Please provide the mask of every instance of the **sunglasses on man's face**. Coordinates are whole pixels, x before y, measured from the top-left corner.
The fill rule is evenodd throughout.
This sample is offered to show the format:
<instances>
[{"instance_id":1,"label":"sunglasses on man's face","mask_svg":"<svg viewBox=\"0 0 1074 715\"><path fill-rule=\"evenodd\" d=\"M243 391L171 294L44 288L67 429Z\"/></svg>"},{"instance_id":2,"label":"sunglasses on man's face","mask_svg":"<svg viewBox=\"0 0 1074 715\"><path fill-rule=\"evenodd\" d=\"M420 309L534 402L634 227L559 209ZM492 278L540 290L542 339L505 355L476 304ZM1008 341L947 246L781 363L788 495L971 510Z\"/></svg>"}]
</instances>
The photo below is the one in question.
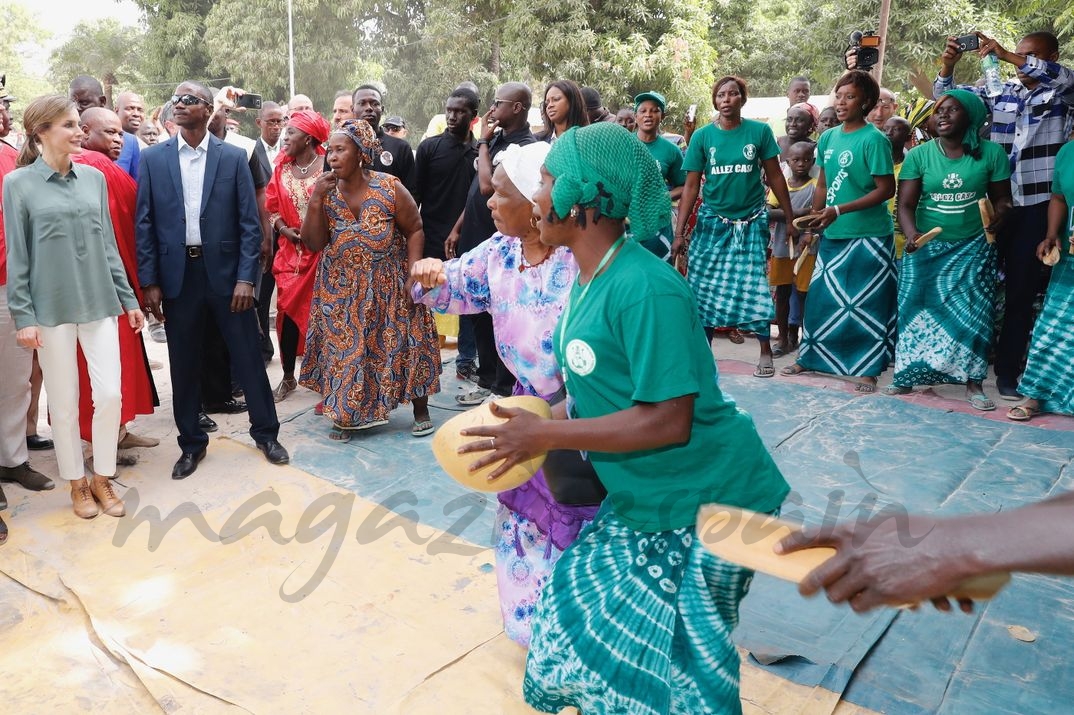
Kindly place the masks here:
<instances>
[{"instance_id":1,"label":"sunglasses on man's face","mask_svg":"<svg viewBox=\"0 0 1074 715\"><path fill-rule=\"evenodd\" d=\"M170 98L173 105L179 103L183 104L185 106L193 106L197 104L202 103L208 106L212 106L212 103L194 95L190 94L186 94L182 95L174 95Z\"/></svg>"}]
</instances>

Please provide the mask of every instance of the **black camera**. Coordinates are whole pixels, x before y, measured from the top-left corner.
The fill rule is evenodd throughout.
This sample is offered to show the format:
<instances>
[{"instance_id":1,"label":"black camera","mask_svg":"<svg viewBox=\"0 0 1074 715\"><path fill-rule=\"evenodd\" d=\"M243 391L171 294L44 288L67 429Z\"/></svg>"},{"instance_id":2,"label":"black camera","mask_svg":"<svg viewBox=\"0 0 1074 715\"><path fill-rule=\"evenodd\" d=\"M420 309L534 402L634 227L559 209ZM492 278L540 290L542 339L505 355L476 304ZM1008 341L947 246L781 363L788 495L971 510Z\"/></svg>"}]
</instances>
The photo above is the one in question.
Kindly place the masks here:
<instances>
[{"instance_id":1,"label":"black camera","mask_svg":"<svg viewBox=\"0 0 1074 715\"><path fill-rule=\"evenodd\" d=\"M881 37L873 31L855 31L850 35L851 44L847 49L844 59L846 63L852 53L856 59L856 69L869 70L879 62Z\"/></svg>"},{"instance_id":2,"label":"black camera","mask_svg":"<svg viewBox=\"0 0 1074 715\"><path fill-rule=\"evenodd\" d=\"M955 41L958 47L960 52L964 52L979 49L979 37L975 34L969 34L957 37Z\"/></svg>"}]
</instances>

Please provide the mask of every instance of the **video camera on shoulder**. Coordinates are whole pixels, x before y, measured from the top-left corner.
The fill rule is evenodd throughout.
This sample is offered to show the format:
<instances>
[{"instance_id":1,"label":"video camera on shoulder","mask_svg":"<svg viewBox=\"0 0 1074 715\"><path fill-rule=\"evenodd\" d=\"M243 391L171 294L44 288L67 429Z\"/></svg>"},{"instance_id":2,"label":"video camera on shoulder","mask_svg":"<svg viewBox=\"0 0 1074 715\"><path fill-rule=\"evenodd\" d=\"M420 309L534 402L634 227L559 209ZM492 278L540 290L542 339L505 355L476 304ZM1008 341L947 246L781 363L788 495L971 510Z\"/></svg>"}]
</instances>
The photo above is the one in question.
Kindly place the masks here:
<instances>
[{"instance_id":1,"label":"video camera on shoulder","mask_svg":"<svg viewBox=\"0 0 1074 715\"><path fill-rule=\"evenodd\" d=\"M869 70L879 62L881 37L874 31L854 31L850 37L851 43L844 55L844 61L849 69L849 57L853 55L856 59L856 69Z\"/></svg>"}]
</instances>

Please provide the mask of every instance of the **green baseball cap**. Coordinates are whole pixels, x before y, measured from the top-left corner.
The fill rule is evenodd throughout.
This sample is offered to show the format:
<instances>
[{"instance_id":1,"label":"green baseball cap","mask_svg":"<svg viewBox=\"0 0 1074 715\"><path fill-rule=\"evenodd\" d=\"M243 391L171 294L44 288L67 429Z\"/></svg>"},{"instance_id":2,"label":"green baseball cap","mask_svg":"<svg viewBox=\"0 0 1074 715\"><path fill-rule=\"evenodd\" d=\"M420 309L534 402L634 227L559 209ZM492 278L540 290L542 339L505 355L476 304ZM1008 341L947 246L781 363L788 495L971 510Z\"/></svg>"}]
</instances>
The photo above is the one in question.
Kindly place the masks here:
<instances>
[{"instance_id":1,"label":"green baseball cap","mask_svg":"<svg viewBox=\"0 0 1074 715\"><path fill-rule=\"evenodd\" d=\"M662 112L666 113L666 98L661 94L654 91L639 93L634 99L636 112L642 102L647 101L652 101L656 103Z\"/></svg>"}]
</instances>

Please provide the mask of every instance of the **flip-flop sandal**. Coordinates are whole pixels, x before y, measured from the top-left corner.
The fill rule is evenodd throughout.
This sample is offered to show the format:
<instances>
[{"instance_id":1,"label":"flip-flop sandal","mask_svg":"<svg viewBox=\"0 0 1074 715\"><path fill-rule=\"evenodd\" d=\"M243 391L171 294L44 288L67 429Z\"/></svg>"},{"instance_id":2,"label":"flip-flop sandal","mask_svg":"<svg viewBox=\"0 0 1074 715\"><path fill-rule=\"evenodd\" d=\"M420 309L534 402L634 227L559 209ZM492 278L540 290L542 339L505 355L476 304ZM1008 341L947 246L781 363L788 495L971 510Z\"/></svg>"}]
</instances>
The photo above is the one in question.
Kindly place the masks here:
<instances>
[{"instance_id":1,"label":"flip-flop sandal","mask_svg":"<svg viewBox=\"0 0 1074 715\"><path fill-rule=\"evenodd\" d=\"M912 391L911 387L892 385L888 385L883 390L883 394L890 396L897 396L910 394Z\"/></svg>"},{"instance_id":2,"label":"flip-flop sandal","mask_svg":"<svg viewBox=\"0 0 1074 715\"><path fill-rule=\"evenodd\" d=\"M775 369L773 365L766 365L758 364L753 374L754 377L761 378L769 378L773 377L775 373Z\"/></svg>"},{"instance_id":3,"label":"flip-flop sandal","mask_svg":"<svg viewBox=\"0 0 1074 715\"><path fill-rule=\"evenodd\" d=\"M742 344L745 342L745 338L740 331L736 329L731 329L728 334L728 339L734 344Z\"/></svg>"},{"instance_id":4,"label":"flip-flop sandal","mask_svg":"<svg viewBox=\"0 0 1074 715\"><path fill-rule=\"evenodd\" d=\"M787 351L782 348L777 346L772 348L772 355L773 359L782 357L792 352L788 347Z\"/></svg>"},{"instance_id":5,"label":"flip-flop sandal","mask_svg":"<svg viewBox=\"0 0 1074 715\"><path fill-rule=\"evenodd\" d=\"M978 393L969 397L968 402L972 408L982 411L992 411L996 409L996 404L984 394Z\"/></svg>"},{"instance_id":6,"label":"flip-flop sandal","mask_svg":"<svg viewBox=\"0 0 1074 715\"><path fill-rule=\"evenodd\" d=\"M1007 413L1007 418L1016 421L1029 421L1034 417L1040 414L1040 410L1026 405L1018 405L1009 409Z\"/></svg>"},{"instance_id":7,"label":"flip-flop sandal","mask_svg":"<svg viewBox=\"0 0 1074 715\"><path fill-rule=\"evenodd\" d=\"M346 443L352 440L352 435L351 431L337 426L333 426L328 435L330 439L342 443Z\"/></svg>"},{"instance_id":8,"label":"flip-flop sandal","mask_svg":"<svg viewBox=\"0 0 1074 715\"><path fill-rule=\"evenodd\" d=\"M796 376L810 371L797 363L793 363L793 364L783 368L780 372L781 375L788 376Z\"/></svg>"},{"instance_id":9,"label":"flip-flop sandal","mask_svg":"<svg viewBox=\"0 0 1074 715\"><path fill-rule=\"evenodd\" d=\"M411 433L413 437L421 437L426 436L435 432L435 428L431 418L419 421L415 421L412 426Z\"/></svg>"},{"instance_id":10,"label":"flip-flop sandal","mask_svg":"<svg viewBox=\"0 0 1074 715\"><path fill-rule=\"evenodd\" d=\"M384 419L374 420L370 422L358 425L356 428L358 430L365 430L376 427L388 424L390 420Z\"/></svg>"},{"instance_id":11,"label":"flip-flop sandal","mask_svg":"<svg viewBox=\"0 0 1074 715\"><path fill-rule=\"evenodd\" d=\"M855 387L855 392L862 394L874 394L876 391L876 384L867 382L858 382Z\"/></svg>"}]
</instances>

